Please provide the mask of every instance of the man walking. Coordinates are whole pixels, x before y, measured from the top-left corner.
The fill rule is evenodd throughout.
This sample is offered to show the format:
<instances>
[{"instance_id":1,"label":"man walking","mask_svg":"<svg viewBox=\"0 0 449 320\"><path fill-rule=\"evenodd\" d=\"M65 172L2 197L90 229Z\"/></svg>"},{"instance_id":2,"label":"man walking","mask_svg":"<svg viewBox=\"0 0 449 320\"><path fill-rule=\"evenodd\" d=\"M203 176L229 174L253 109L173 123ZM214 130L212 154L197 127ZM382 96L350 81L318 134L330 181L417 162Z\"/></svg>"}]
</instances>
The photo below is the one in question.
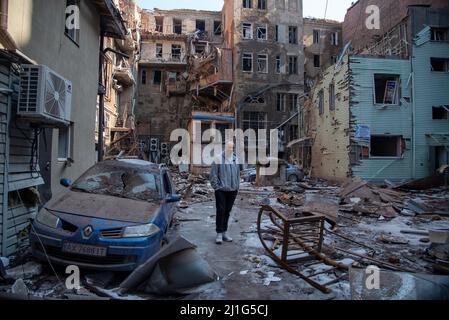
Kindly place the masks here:
<instances>
[{"instance_id":1,"label":"man walking","mask_svg":"<svg viewBox=\"0 0 449 320\"><path fill-rule=\"evenodd\" d=\"M235 200L237 196L240 184L240 165L234 152L234 144L232 141L228 141L224 152L216 159L212 165L210 175L210 182L215 191L216 207L216 230L217 234L216 241L217 244L222 244L223 241L228 242L232 242L233 239L227 234L228 224L229 219Z\"/></svg>"}]
</instances>

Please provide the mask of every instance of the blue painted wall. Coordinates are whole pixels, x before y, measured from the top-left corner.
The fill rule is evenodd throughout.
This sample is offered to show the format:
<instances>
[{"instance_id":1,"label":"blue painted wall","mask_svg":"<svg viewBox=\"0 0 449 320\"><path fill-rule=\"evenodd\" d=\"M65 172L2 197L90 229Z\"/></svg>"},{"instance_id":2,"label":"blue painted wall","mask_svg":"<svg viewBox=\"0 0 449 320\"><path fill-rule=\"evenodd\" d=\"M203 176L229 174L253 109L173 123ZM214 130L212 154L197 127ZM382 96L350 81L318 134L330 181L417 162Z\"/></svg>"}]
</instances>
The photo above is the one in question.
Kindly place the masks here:
<instances>
[{"instance_id":1,"label":"blue painted wall","mask_svg":"<svg viewBox=\"0 0 449 320\"><path fill-rule=\"evenodd\" d=\"M432 120L432 106L449 105L449 72L437 72L431 71L431 58L449 58L449 42L434 42L429 40L430 34L425 32L418 36L421 40L425 36L424 43L419 46L415 44L424 42L423 41L416 41L413 48L412 66L414 74L414 79L413 83L414 91L414 104L416 120L415 140L416 146L415 178L420 178L428 176L433 173L430 171L431 165L430 161L432 158L430 152L430 146L439 144L431 138L425 136L428 134L445 134L449 135L449 120Z\"/></svg>"},{"instance_id":2,"label":"blue painted wall","mask_svg":"<svg viewBox=\"0 0 449 320\"><path fill-rule=\"evenodd\" d=\"M411 72L410 60L376 58L360 56L351 56L350 61L351 82L350 109L352 120L352 131L356 125L369 125L372 135L402 135L406 142L406 149L401 158L374 158L360 161L357 165L352 166L353 175L369 180L377 180L381 181L387 179L394 181L409 179L412 175L412 105L410 100L403 98L410 98L412 84L409 80ZM399 105L383 107L374 103L374 74L392 74L400 76L400 84Z\"/></svg>"}]
</instances>

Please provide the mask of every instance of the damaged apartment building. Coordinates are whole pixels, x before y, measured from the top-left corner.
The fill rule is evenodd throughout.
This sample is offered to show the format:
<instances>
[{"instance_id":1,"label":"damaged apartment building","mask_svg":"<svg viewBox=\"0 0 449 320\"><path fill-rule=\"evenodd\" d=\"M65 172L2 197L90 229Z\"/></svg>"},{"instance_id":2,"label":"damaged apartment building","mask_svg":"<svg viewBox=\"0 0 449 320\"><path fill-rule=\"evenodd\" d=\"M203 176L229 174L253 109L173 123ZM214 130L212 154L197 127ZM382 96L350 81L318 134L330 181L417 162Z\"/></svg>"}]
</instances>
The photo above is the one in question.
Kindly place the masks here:
<instances>
[{"instance_id":1,"label":"damaged apartment building","mask_svg":"<svg viewBox=\"0 0 449 320\"><path fill-rule=\"evenodd\" d=\"M304 33L303 40L304 44L305 66L305 90L309 92L314 86L316 77L320 75L321 71L326 69L331 65L335 64L342 49L342 23L337 21L311 18L304 18Z\"/></svg>"},{"instance_id":2,"label":"damaged apartment building","mask_svg":"<svg viewBox=\"0 0 449 320\"><path fill-rule=\"evenodd\" d=\"M383 34L375 36L371 42L367 42L357 33L344 36L348 44L337 63L326 70L314 89L312 99L306 103L307 132L305 136L313 141L311 152L311 172L313 176L333 180L341 180L351 176L358 176L371 181L399 181L424 178L435 174L438 169L449 163L448 153L449 147L449 52L449 5L446 1L446 7L427 5L409 5L403 17L394 8L396 1L389 1L391 8L383 7L397 22ZM367 5L367 1L360 1L349 10L343 25L353 25L354 10L358 12L357 6ZM351 41L357 50L349 50Z\"/></svg>"},{"instance_id":3,"label":"damaged apartment building","mask_svg":"<svg viewBox=\"0 0 449 320\"><path fill-rule=\"evenodd\" d=\"M197 134L214 127L222 132L229 128L254 129L281 129L281 152L287 151L285 145L298 137L298 112L304 92L304 65L302 21L302 2L298 0L280 0L276 1L256 0L225 0L223 10L219 12L188 10L164 10L144 11L142 18L141 56L139 63L139 96L136 111L137 129L140 142L146 146L150 159L157 162L167 158L170 148L170 134L174 129L183 128ZM201 121L201 129L196 125Z\"/></svg>"},{"instance_id":4,"label":"damaged apartment building","mask_svg":"<svg viewBox=\"0 0 449 320\"><path fill-rule=\"evenodd\" d=\"M142 13L141 54L139 62L138 91L139 92L136 111L136 121L139 140L150 160L156 162L167 162L169 158L170 146L170 135L172 131L179 128L188 129L195 118L209 120L218 119L216 115L211 118L194 112L223 112L223 103L228 100L232 85L230 51L222 48L222 12L204 11L183 9L175 10L162 10L156 9L151 11L145 9ZM223 115L223 119L228 119Z\"/></svg>"},{"instance_id":5,"label":"damaged apartment building","mask_svg":"<svg viewBox=\"0 0 449 320\"><path fill-rule=\"evenodd\" d=\"M287 148L287 143L298 138L298 113L304 93L304 66L302 1L296 0L278 0L274 1L258 0L241 0L231 1L225 0L223 10L226 46L233 49L234 76L234 86L231 104L235 105L236 127L244 130L249 129L280 129L280 149L281 157L288 159L294 152Z\"/></svg>"}]
</instances>

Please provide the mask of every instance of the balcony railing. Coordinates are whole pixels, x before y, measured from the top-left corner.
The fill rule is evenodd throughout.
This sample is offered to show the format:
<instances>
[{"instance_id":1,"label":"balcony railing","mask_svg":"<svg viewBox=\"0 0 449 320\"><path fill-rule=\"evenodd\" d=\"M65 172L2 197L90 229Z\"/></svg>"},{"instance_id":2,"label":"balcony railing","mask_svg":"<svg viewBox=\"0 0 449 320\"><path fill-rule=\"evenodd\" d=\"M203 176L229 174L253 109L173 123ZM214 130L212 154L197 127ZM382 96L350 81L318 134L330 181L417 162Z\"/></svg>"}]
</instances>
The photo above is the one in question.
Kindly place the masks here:
<instances>
[{"instance_id":1,"label":"balcony railing","mask_svg":"<svg viewBox=\"0 0 449 320\"><path fill-rule=\"evenodd\" d=\"M159 64L165 64L163 63L174 64L186 64L187 62L187 58L185 54L183 53L165 53L161 54L155 53L157 54L152 57L144 57L140 60L143 62Z\"/></svg>"},{"instance_id":2,"label":"balcony railing","mask_svg":"<svg viewBox=\"0 0 449 320\"><path fill-rule=\"evenodd\" d=\"M212 84L221 83L232 83L233 79L232 66L233 68L232 61L232 49L218 49L218 53L217 62L214 69L216 72L202 76L192 87L199 87L200 89L208 86Z\"/></svg>"}]
</instances>

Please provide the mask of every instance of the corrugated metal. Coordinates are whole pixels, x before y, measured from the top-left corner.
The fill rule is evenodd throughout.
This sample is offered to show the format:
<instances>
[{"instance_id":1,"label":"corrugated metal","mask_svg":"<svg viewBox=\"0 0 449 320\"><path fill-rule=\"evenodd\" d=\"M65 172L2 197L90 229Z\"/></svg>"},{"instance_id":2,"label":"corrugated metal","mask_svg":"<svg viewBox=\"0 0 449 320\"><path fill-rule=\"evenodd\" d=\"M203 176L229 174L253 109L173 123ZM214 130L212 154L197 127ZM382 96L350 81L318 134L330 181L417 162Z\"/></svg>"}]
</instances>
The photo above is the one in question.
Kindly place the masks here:
<instances>
[{"instance_id":1,"label":"corrugated metal","mask_svg":"<svg viewBox=\"0 0 449 320\"><path fill-rule=\"evenodd\" d=\"M430 137L426 137L426 134L449 134L449 120L432 120L432 106L449 105L449 72L435 72L431 71L430 59L433 57L442 58L449 58L449 43L430 41L421 46L415 46L412 60L414 72L414 86L416 125L415 139L416 157L416 178L422 178L430 175L432 166L429 159L432 159L430 152L430 146L436 144Z\"/></svg>"},{"instance_id":2,"label":"corrugated metal","mask_svg":"<svg viewBox=\"0 0 449 320\"><path fill-rule=\"evenodd\" d=\"M401 135L406 139L412 139L412 111L411 104L403 100L398 106L388 106L385 108L374 103L374 74L391 74L400 76L400 97L410 97L410 88L406 87L410 76L410 64L409 60L375 58L356 56L350 57L351 83L350 107L351 117L351 127L354 132L356 125L366 125L370 127L371 135L382 135L386 134L395 135ZM412 153L410 149L410 145L408 142L408 147L401 159L392 159L390 158L361 160L359 164L352 167L353 175L362 177L371 180L381 180L385 179L396 180L407 179L411 177L412 171Z\"/></svg>"},{"instance_id":3,"label":"corrugated metal","mask_svg":"<svg viewBox=\"0 0 449 320\"><path fill-rule=\"evenodd\" d=\"M34 130L26 123L22 123L15 116L15 110L17 103L17 91L12 94L8 94L6 92L0 92L0 197L1 204L0 209L0 255L8 256L14 253L20 248L28 244L28 229L30 215L36 213L37 207L25 207L21 199L14 207L10 207L8 201L10 193L26 188L43 184L44 182L39 172L39 168L36 164L35 154L32 161L34 139L35 135ZM18 76L11 71L9 62L4 61L0 66L0 88L4 89L17 88L11 84L18 82Z\"/></svg>"}]
</instances>

